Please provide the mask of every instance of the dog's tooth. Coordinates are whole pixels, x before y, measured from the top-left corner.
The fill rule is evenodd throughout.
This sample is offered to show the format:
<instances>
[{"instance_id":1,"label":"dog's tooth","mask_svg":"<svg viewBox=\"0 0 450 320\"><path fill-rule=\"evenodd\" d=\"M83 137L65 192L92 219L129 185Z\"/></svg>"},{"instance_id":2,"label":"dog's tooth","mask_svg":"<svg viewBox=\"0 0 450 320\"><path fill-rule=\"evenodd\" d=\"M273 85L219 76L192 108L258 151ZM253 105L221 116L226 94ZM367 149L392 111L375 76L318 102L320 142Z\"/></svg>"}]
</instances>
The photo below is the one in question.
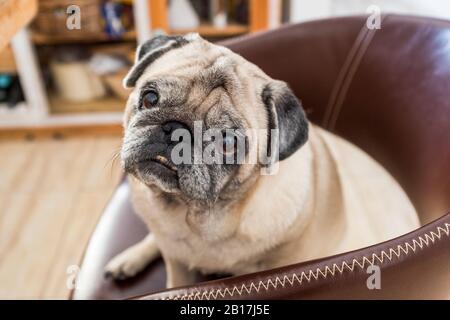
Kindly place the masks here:
<instances>
[{"instance_id":1,"label":"dog's tooth","mask_svg":"<svg viewBox=\"0 0 450 320\"><path fill-rule=\"evenodd\" d=\"M177 168L172 165L171 164L167 158L163 156L159 155L158 155L154 158L157 160L170 168L171 170L176 171L177 171Z\"/></svg>"},{"instance_id":2,"label":"dog's tooth","mask_svg":"<svg viewBox=\"0 0 450 320\"><path fill-rule=\"evenodd\" d=\"M163 156L159 155L155 157L157 158L156 159L160 161L165 162L165 163L168 162L168 159Z\"/></svg>"}]
</instances>

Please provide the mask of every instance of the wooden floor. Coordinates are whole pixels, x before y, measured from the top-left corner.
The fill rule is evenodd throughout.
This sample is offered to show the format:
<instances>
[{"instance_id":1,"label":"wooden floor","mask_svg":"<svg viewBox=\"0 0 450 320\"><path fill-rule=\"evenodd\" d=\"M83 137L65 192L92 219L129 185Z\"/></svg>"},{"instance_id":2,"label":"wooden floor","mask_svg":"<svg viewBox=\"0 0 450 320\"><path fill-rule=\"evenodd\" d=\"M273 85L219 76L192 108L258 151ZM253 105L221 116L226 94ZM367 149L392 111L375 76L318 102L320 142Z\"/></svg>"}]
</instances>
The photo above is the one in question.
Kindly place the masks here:
<instances>
[{"instance_id":1,"label":"wooden floor","mask_svg":"<svg viewBox=\"0 0 450 320\"><path fill-rule=\"evenodd\" d=\"M90 235L121 174L119 161L113 161L114 155L120 149L120 136L100 136L98 137L73 137L61 140L49 139L40 139L35 141L13 140L0 141L0 298L67 298L69 290L66 285L68 278L66 271L70 265L78 265Z\"/></svg>"}]
</instances>

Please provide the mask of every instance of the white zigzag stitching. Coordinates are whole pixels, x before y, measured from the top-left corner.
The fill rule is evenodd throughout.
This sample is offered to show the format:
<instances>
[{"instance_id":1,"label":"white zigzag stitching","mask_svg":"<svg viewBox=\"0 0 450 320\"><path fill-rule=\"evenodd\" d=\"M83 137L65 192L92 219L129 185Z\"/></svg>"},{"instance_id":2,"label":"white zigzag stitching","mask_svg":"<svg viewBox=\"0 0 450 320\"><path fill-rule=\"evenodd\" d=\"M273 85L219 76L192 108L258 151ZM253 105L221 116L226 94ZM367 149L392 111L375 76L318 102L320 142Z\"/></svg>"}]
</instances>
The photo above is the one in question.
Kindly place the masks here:
<instances>
[{"instance_id":1,"label":"white zigzag stitching","mask_svg":"<svg viewBox=\"0 0 450 320\"><path fill-rule=\"evenodd\" d=\"M254 281L247 285L244 282L240 287L236 285L231 288L220 288L202 292L198 290L189 294L179 295L171 297L167 297L168 300L198 300L205 299L207 300L220 298L231 297L238 295L249 294L254 291L258 293L263 288L266 292L271 288L276 289L280 286L285 287L287 283L291 286L295 284L301 285L305 280L309 283L312 279L317 280L321 276L324 280L330 275L335 277L336 271L341 275L346 269L352 272L358 267L363 270L366 268L366 265L374 265L377 260L381 265L387 260L391 261L394 255L399 259L403 254L406 256L412 252L416 252L417 248L423 249L423 247L434 243L436 239L440 240L443 235L450 236L450 224L446 223L442 226L438 226L435 230L417 237L409 242L406 242L402 245L397 245L396 249L390 248L387 250L382 250L380 254L372 253L370 257L364 256L361 261L353 259L350 265L345 260L339 265L333 263L331 267L326 265L323 270L319 268L315 270L303 271L299 275L295 273L289 275L285 275L281 278L277 276L275 279L261 280L255 285Z\"/></svg>"}]
</instances>

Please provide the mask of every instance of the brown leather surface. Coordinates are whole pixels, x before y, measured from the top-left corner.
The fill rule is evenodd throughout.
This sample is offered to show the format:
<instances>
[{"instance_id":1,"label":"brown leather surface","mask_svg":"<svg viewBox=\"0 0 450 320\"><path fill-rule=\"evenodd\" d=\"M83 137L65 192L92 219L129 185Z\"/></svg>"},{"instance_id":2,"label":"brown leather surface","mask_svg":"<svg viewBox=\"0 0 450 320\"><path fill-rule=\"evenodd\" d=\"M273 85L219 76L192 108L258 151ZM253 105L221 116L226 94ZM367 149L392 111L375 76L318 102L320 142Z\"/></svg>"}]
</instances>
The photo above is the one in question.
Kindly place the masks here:
<instances>
[{"instance_id":1,"label":"brown leather surface","mask_svg":"<svg viewBox=\"0 0 450 320\"><path fill-rule=\"evenodd\" d=\"M150 265L147 269L136 277L128 281L116 282L103 278L103 269L107 262L114 256L135 243L139 242L147 233L147 228L134 212L130 200L129 189L125 179L114 193L110 202L106 208L91 238L88 246L86 250L80 272L77 281L77 289L72 293L72 297L76 299L119 299L139 294L161 290L165 288L165 271L164 266L161 260L156 261Z\"/></svg>"},{"instance_id":2,"label":"brown leather surface","mask_svg":"<svg viewBox=\"0 0 450 320\"><path fill-rule=\"evenodd\" d=\"M232 49L258 65L273 77L287 81L301 100L311 120L351 141L369 153L389 170L405 189L421 216L422 222L426 223L450 211L450 100L448 96L450 85L450 23L438 20L390 15L383 18L381 30L369 30L365 28L365 17L337 18L289 26L274 31L241 38L225 43ZM240 297L249 298L450 298L450 266L448 225L450 216L448 216L394 242L389 242L355 252L271 271L202 284L198 290L221 288L264 281L285 275L320 268L344 261L361 260L365 256L391 248L401 250L397 245L420 243L420 237L427 240L439 231L440 238L415 250L406 248L398 258L382 261L382 290L369 291L364 283L368 276L361 268L313 280L274 289L253 291ZM162 261L156 262L136 279L119 283L103 279L102 268L112 256L145 236L145 227L133 213L127 195L128 190L124 181L105 212L87 248L76 298L126 298L147 294L164 288L165 275ZM180 291L175 291L151 298L195 292L195 287Z\"/></svg>"},{"instance_id":3,"label":"brown leather surface","mask_svg":"<svg viewBox=\"0 0 450 320\"><path fill-rule=\"evenodd\" d=\"M208 282L192 287L181 288L143 297L140 299L329 299L429 299L450 298L450 213L434 222L426 226L399 238L360 250L322 259L294 265L259 273ZM367 273L367 267L373 264L380 267L380 290L375 289L369 290L366 283L368 278L373 272Z\"/></svg>"}]
</instances>

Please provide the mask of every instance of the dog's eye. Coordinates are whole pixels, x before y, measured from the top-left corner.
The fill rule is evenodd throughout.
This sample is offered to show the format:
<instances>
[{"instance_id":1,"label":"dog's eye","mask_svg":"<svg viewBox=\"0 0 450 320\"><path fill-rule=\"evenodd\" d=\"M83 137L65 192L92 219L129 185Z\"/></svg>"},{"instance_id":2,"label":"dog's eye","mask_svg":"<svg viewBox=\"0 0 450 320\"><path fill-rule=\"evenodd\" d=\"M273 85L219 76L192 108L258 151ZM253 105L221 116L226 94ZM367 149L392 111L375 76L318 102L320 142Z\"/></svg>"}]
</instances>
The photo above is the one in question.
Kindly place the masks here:
<instances>
[{"instance_id":1,"label":"dog's eye","mask_svg":"<svg viewBox=\"0 0 450 320\"><path fill-rule=\"evenodd\" d=\"M152 89L152 90L147 91L144 95L142 101L142 103L145 108L149 108L153 107L157 104L159 100L159 96L157 91Z\"/></svg>"},{"instance_id":2,"label":"dog's eye","mask_svg":"<svg viewBox=\"0 0 450 320\"><path fill-rule=\"evenodd\" d=\"M234 135L224 134L223 137L223 153L226 154L232 154L236 151L237 143L237 139Z\"/></svg>"}]
</instances>

